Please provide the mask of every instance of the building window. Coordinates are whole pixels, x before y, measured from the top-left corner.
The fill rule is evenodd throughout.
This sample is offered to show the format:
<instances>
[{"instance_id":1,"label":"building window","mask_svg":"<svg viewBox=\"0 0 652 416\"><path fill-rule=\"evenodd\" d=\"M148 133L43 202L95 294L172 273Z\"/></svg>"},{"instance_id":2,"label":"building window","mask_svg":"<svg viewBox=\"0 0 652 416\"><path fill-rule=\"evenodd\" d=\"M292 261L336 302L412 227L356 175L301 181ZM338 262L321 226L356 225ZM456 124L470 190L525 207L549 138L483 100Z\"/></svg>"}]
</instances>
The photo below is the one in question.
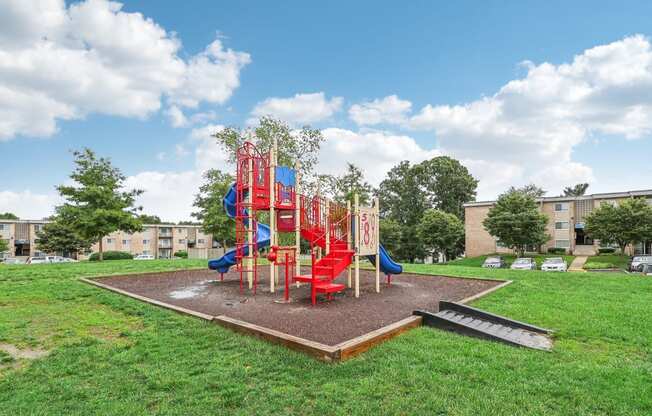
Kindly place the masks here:
<instances>
[{"instance_id":1,"label":"building window","mask_svg":"<svg viewBox=\"0 0 652 416\"><path fill-rule=\"evenodd\" d=\"M203 239L199 239L197 240L198 244L204 244L205 242L205 240Z\"/></svg>"},{"instance_id":2,"label":"building window","mask_svg":"<svg viewBox=\"0 0 652 416\"><path fill-rule=\"evenodd\" d=\"M143 242L144 245L148 245L150 242L150 240L144 239Z\"/></svg>"},{"instance_id":3,"label":"building window","mask_svg":"<svg viewBox=\"0 0 652 416\"><path fill-rule=\"evenodd\" d=\"M106 240L107 244L111 244L114 243L114 239L112 238L107 238Z\"/></svg>"},{"instance_id":4,"label":"building window","mask_svg":"<svg viewBox=\"0 0 652 416\"><path fill-rule=\"evenodd\" d=\"M569 228L569 222L565 221L561 221L559 222L555 222L555 229L558 230L568 230Z\"/></svg>"},{"instance_id":5,"label":"building window","mask_svg":"<svg viewBox=\"0 0 652 416\"><path fill-rule=\"evenodd\" d=\"M568 211L569 207L569 204L567 203L555 203L555 211L558 212L563 212Z\"/></svg>"},{"instance_id":6,"label":"building window","mask_svg":"<svg viewBox=\"0 0 652 416\"><path fill-rule=\"evenodd\" d=\"M558 248L570 248L570 240L555 240L555 247Z\"/></svg>"},{"instance_id":7,"label":"building window","mask_svg":"<svg viewBox=\"0 0 652 416\"><path fill-rule=\"evenodd\" d=\"M122 244L124 245L128 245L130 244L130 240L122 240Z\"/></svg>"},{"instance_id":8,"label":"building window","mask_svg":"<svg viewBox=\"0 0 652 416\"><path fill-rule=\"evenodd\" d=\"M180 233L182 233L183 232L183 228L177 228L177 232Z\"/></svg>"},{"instance_id":9,"label":"building window","mask_svg":"<svg viewBox=\"0 0 652 416\"><path fill-rule=\"evenodd\" d=\"M5 229L5 224L0 224L0 231L6 230Z\"/></svg>"},{"instance_id":10,"label":"building window","mask_svg":"<svg viewBox=\"0 0 652 416\"><path fill-rule=\"evenodd\" d=\"M184 239L179 239L178 242L180 244L185 244L186 242L186 240Z\"/></svg>"}]
</instances>

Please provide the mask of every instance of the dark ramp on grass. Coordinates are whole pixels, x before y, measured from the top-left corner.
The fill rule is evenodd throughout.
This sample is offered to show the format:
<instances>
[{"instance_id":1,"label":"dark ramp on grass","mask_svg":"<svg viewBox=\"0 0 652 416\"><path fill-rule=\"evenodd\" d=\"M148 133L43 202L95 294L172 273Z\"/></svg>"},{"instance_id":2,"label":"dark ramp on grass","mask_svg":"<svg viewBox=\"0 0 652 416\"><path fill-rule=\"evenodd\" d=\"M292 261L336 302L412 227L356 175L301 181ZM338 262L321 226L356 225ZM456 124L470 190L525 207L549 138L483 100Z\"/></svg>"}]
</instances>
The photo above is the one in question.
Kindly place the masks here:
<instances>
[{"instance_id":1,"label":"dark ramp on grass","mask_svg":"<svg viewBox=\"0 0 652 416\"><path fill-rule=\"evenodd\" d=\"M439 312L435 313L421 310L414 311L415 315L422 316L424 325L486 339L494 340L517 346L548 351L552 348L551 330L546 329L493 314L455 302L445 301L439 301Z\"/></svg>"}]
</instances>

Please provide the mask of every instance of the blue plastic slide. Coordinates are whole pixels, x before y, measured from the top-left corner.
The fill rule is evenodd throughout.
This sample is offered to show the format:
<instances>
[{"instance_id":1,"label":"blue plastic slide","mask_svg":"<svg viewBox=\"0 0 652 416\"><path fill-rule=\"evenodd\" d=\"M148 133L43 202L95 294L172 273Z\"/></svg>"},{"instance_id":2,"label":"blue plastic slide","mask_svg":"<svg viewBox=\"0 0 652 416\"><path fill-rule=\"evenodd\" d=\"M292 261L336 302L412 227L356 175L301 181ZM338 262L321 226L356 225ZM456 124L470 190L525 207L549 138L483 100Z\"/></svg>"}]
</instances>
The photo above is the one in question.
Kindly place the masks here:
<instances>
[{"instance_id":1,"label":"blue plastic slide","mask_svg":"<svg viewBox=\"0 0 652 416\"><path fill-rule=\"evenodd\" d=\"M221 273L227 273L230 267L236 264L236 249L229 250L224 256L218 259L209 260L208 265L209 269L216 270ZM234 183L226 194L223 199L223 205L228 216L234 218L236 214L236 184ZM267 247L270 243L270 230L268 225L259 223L257 225L257 240L258 248ZM244 255L248 255L248 247L245 246Z\"/></svg>"},{"instance_id":2,"label":"blue plastic slide","mask_svg":"<svg viewBox=\"0 0 652 416\"><path fill-rule=\"evenodd\" d=\"M403 270L401 265L393 261L381 243L379 248L380 256L380 268L383 273L393 275L402 273ZM366 257L371 263L375 265L375 255L371 255Z\"/></svg>"}]
</instances>

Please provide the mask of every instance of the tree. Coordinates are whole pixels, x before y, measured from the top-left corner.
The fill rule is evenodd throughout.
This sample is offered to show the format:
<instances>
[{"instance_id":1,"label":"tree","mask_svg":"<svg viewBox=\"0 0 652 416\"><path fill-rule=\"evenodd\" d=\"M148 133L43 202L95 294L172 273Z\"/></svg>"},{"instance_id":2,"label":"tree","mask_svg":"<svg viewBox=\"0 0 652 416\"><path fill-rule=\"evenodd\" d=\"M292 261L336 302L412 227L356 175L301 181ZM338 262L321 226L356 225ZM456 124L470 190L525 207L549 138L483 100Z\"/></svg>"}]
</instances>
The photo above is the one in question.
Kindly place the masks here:
<instances>
[{"instance_id":1,"label":"tree","mask_svg":"<svg viewBox=\"0 0 652 416\"><path fill-rule=\"evenodd\" d=\"M371 203L372 189L371 185L365 181L363 172L352 163L347 163L347 172L340 176L334 178L333 190L335 202L346 203L347 200L353 203L355 194L357 194L359 198L359 203L363 205L368 205Z\"/></svg>"},{"instance_id":2,"label":"tree","mask_svg":"<svg viewBox=\"0 0 652 416\"><path fill-rule=\"evenodd\" d=\"M617 205L612 205L607 203L603 203L586 217L586 231L592 238L597 239L604 244L617 244L620 248L622 254L625 254L625 249L628 244L635 244L647 240L652 239L652 206L648 205L644 198L631 198L623 201Z\"/></svg>"},{"instance_id":3,"label":"tree","mask_svg":"<svg viewBox=\"0 0 652 416\"><path fill-rule=\"evenodd\" d=\"M420 187L419 178L415 169L408 161L403 161L389 171L386 178L380 184L377 192L380 202L380 211L381 219L391 220L398 224L401 234L400 238L394 253L398 259L412 262L416 259L425 257L425 253L416 228L424 212L428 207L426 196Z\"/></svg>"},{"instance_id":4,"label":"tree","mask_svg":"<svg viewBox=\"0 0 652 416\"><path fill-rule=\"evenodd\" d=\"M563 196L573 197L576 196L584 196L590 184L586 183L581 183L571 187L565 187L563 192Z\"/></svg>"},{"instance_id":5,"label":"tree","mask_svg":"<svg viewBox=\"0 0 652 416\"><path fill-rule=\"evenodd\" d=\"M138 189L123 191L126 179L119 169L115 168L107 158L98 158L92 150L86 148L82 151L73 152L76 167L69 177L74 181L74 185L63 185L56 187L60 194L66 201L63 205L57 208L57 213L69 221L72 228L81 238L95 242L99 242L99 260L103 261L103 249L102 238L114 231L134 232L142 230L142 223L137 217L137 212L143 208L134 206L135 198L144 191Z\"/></svg>"},{"instance_id":6,"label":"tree","mask_svg":"<svg viewBox=\"0 0 652 416\"><path fill-rule=\"evenodd\" d=\"M545 233L548 220L546 215L539 212L538 205L533 195L517 190L511 189L499 197L496 203L489 211L483 222L485 229L493 236L506 246L516 251L519 255L523 255L528 245L540 246L551 238Z\"/></svg>"},{"instance_id":7,"label":"tree","mask_svg":"<svg viewBox=\"0 0 652 416\"><path fill-rule=\"evenodd\" d=\"M384 247L392 257L398 259L400 254L401 234L401 226L396 221L389 219L381 219L379 224L380 230L380 239Z\"/></svg>"},{"instance_id":8,"label":"tree","mask_svg":"<svg viewBox=\"0 0 652 416\"><path fill-rule=\"evenodd\" d=\"M161 224L163 223L159 216L154 215L142 214L138 216L138 217L143 224Z\"/></svg>"},{"instance_id":9,"label":"tree","mask_svg":"<svg viewBox=\"0 0 652 416\"><path fill-rule=\"evenodd\" d=\"M318 153L324 138L320 130L305 126L299 129L291 129L287 123L270 117L262 117L255 128L240 129L233 127L228 127L216 132L214 136L219 144L226 150L230 162L235 163L237 150L246 140L252 142L262 151L268 151L272 148L275 137L278 144L277 160L280 165L293 167L296 160L301 164L300 171L305 182L314 176L314 170L318 162Z\"/></svg>"},{"instance_id":10,"label":"tree","mask_svg":"<svg viewBox=\"0 0 652 416\"><path fill-rule=\"evenodd\" d=\"M37 245L40 251L51 253L56 253L60 252L64 255L71 255L88 250L92 245L92 241L81 236L75 229L72 222L68 219L59 216L55 216L50 223L44 225L41 231L37 233L38 240Z\"/></svg>"},{"instance_id":11,"label":"tree","mask_svg":"<svg viewBox=\"0 0 652 416\"><path fill-rule=\"evenodd\" d=\"M464 237L464 224L456 215L439 210L431 209L426 211L417 228L420 238L426 249L430 251L433 256L439 253L443 255L445 260L454 254L459 243Z\"/></svg>"},{"instance_id":12,"label":"tree","mask_svg":"<svg viewBox=\"0 0 652 416\"><path fill-rule=\"evenodd\" d=\"M235 221L229 217L225 211L223 204L223 198L235 180L233 176L216 169L210 169L203 174L205 181L200 187L193 204L199 210L190 214L201 222L203 231L212 234L213 238L221 243L224 248L234 241Z\"/></svg>"},{"instance_id":13,"label":"tree","mask_svg":"<svg viewBox=\"0 0 652 416\"><path fill-rule=\"evenodd\" d=\"M8 252L9 250L9 246L8 241L4 239L0 239L0 253Z\"/></svg>"},{"instance_id":14,"label":"tree","mask_svg":"<svg viewBox=\"0 0 652 416\"><path fill-rule=\"evenodd\" d=\"M516 192L524 194L530 196L534 199L543 197L546 193L544 189L534 184L530 184L517 188L512 186L508 189L507 193L511 193Z\"/></svg>"},{"instance_id":15,"label":"tree","mask_svg":"<svg viewBox=\"0 0 652 416\"><path fill-rule=\"evenodd\" d=\"M452 158L445 156L440 156L423 162L417 165L415 170L419 177L420 184L427 196L428 204L431 207L454 215L461 219L464 219L464 203L471 201L475 199L478 182L460 162Z\"/></svg>"},{"instance_id":16,"label":"tree","mask_svg":"<svg viewBox=\"0 0 652 416\"><path fill-rule=\"evenodd\" d=\"M0 213L0 219L3 220L19 220L19 217L14 214L10 212L6 212L4 213Z\"/></svg>"}]
</instances>

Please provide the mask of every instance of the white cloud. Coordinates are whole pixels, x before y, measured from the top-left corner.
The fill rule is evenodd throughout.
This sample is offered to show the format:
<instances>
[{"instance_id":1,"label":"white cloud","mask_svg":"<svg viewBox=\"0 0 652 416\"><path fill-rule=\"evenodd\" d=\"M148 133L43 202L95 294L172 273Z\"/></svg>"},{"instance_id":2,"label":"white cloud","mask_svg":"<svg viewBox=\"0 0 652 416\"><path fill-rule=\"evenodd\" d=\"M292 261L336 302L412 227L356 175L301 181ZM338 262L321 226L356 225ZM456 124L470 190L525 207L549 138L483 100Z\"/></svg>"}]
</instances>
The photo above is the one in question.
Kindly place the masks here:
<instances>
[{"instance_id":1,"label":"white cloud","mask_svg":"<svg viewBox=\"0 0 652 416\"><path fill-rule=\"evenodd\" d=\"M254 118L265 116L274 116L292 124L313 123L327 119L340 110L343 102L343 97L334 97L328 100L323 92L316 93L297 94L293 97L286 98L272 97L266 99L255 106L251 113Z\"/></svg>"},{"instance_id":2,"label":"white cloud","mask_svg":"<svg viewBox=\"0 0 652 416\"><path fill-rule=\"evenodd\" d=\"M222 129L222 125L208 125L194 129L189 133L187 143L177 145L175 149L178 155L186 155L190 153L187 147L194 147L195 163L194 168L183 171L145 171L129 176L126 181L126 188L136 188L146 190L137 200L137 204L142 206L144 212L160 216L162 219L170 221L188 220L193 219L190 215L193 210L192 204L195 196L203 180L202 175L207 169L216 168L225 171L231 171L235 168L228 163L226 153L220 148L212 135Z\"/></svg>"},{"instance_id":3,"label":"white cloud","mask_svg":"<svg viewBox=\"0 0 652 416\"><path fill-rule=\"evenodd\" d=\"M103 0L88 0L66 6L62 0L27 2L17 0L2 0L0 19L0 140L8 140L18 135L46 137L57 132L57 120L80 119L91 113L97 113L127 117L145 118L160 109L164 98L177 107L170 110L179 123L180 106L195 107L202 101L223 104L239 85L239 75L242 67L251 61L248 54L224 48L220 40L215 40L202 52L185 61L178 56L182 42L155 22L139 13L124 12L120 3Z\"/></svg>"},{"instance_id":4,"label":"white cloud","mask_svg":"<svg viewBox=\"0 0 652 416\"><path fill-rule=\"evenodd\" d=\"M0 212L11 212L23 219L40 219L54 214L54 207L61 202L60 197L54 193L41 194L26 190L18 192L9 190L5 191L0 191Z\"/></svg>"},{"instance_id":5,"label":"white cloud","mask_svg":"<svg viewBox=\"0 0 652 416\"><path fill-rule=\"evenodd\" d=\"M648 38L638 35L609 44L591 48L576 56L572 62L559 65L524 63L528 69L526 77L508 82L495 95L462 105L426 106L409 120L410 127L417 129L435 130L440 150L463 159L519 166L523 169L523 175L513 178L514 184L534 181L553 193L559 192L564 185L594 180L591 168L572 160L572 150L592 135L616 135L632 140L652 134L652 50ZM497 171L481 177L481 182L501 173Z\"/></svg>"},{"instance_id":6,"label":"white cloud","mask_svg":"<svg viewBox=\"0 0 652 416\"><path fill-rule=\"evenodd\" d=\"M347 161L361 168L365 174L366 179L373 185L378 185L389 170L401 161L406 160L415 163L434 157L440 154L437 150L430 150L422 148L413 138L403 135L398 135L381 131L374 131L356 132L349 130L337 128L326 128L323 132L325 140L320 151L318 171L339 176L345 171Z\"/></svg>"},{"instance_id":7,"label":"white cloud","mask_svg":"<svg viewBox=\"0 0 652 416\"><path fill-rule=\"evenodd\" d=\"M176 105L172 105L165 112L169 119L172 126L176 128L180 127L184 127L188 125L189 121L180 108Z\"/></svg>"},{"instance_id":8,"label":"white cloud","mask_svg":"<svg viewBox=\"0 0 652 416\"><path fill-rule=\"evenodd\" d=\"M405 100L401 100L397 95L391 95L380 99L376 99L370 102L366 102L352 105L349 109L349 116L357 125L374 125L383 123L400 124L405 123L407 114L411 112L412 102Z\"/></svg>"}]
</instances>

